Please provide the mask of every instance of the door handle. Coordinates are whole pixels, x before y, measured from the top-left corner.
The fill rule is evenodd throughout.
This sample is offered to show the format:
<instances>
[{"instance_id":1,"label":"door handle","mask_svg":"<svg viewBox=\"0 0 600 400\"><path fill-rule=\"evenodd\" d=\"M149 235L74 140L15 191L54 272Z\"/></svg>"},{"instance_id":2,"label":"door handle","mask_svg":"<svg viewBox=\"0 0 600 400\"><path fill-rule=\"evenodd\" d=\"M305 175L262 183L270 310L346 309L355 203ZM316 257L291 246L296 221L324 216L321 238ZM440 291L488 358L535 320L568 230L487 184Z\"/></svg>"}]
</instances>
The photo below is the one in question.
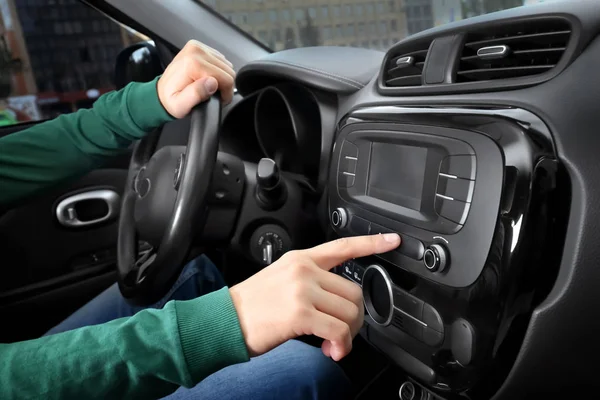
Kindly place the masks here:
<instances>
[{"instance_id":1,"label":"door handle","mask_svg":"<svg viewBox=\"0 0 600 400\"><path fill-rule=\"evenodd\" d=\"M85 192L70 196L59 202L56 208L56 217L60 224L68 228L85 227L102 223L118 215L121 201L121 197L116 191L108 189L98 189ZM76 205L82 201L103 201L107 207L106 214L100 217L82 221L77 214Z\"/></svg>"}]
</instances>

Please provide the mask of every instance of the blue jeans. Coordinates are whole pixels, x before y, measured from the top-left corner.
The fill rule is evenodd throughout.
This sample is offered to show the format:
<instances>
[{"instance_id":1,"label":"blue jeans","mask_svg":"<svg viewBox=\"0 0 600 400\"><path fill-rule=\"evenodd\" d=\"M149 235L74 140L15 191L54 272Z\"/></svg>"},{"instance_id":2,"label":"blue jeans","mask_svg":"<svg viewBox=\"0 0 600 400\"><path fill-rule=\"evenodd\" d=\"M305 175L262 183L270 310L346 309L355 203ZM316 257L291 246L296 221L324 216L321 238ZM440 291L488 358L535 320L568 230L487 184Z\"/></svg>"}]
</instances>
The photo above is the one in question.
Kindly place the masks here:
<instances>
[{"instance_id":1,"label":"blue jeans","mask_svg":"<svg viewBox=\"0 0 600 400\"><path fill-rule=\"evenodd\" d=\"M319 349L296 340L291 340L263 355L253 358L249 362L229 366L209 376L192 388L180 388L165 398L170 400L195 399L341 399L350 396L350 383L340 367L330 359L324 356ZM82 307L61 323L46 333L48 335L70 330L80 327L104 323L117 318L131 316L145 307L133 307L123 299L116 283ZM208 293L223 287L225 283L220 273L213 263L206 256L200 256L187 265L174 285L163 299L150 307L161 308L170 300L188 300Z\"/></svg>"}]
</instances>

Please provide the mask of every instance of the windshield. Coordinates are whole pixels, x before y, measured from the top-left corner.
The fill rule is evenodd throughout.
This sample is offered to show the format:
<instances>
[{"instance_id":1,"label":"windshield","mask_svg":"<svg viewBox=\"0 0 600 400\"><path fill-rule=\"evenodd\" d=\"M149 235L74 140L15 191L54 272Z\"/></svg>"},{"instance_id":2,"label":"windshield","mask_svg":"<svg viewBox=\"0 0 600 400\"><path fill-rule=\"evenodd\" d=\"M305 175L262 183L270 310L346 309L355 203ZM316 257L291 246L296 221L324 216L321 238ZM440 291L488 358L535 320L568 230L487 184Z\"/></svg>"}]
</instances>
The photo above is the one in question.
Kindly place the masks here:
<instances>
[{"instance_id":1,"label":"windshield","mask_svg":"<svg viewBox=\"0 0 600 400\"><path fill-rule=\"evenodd\" d=\"M231 22L274 51L299 47L329 45L360 47L384 50L405 37L427 29L474 16L518 6L548 2L558 0L321 0L309 2L305 0L202 0L205 4L211 7Z\"/></svg>"}]
</instances>

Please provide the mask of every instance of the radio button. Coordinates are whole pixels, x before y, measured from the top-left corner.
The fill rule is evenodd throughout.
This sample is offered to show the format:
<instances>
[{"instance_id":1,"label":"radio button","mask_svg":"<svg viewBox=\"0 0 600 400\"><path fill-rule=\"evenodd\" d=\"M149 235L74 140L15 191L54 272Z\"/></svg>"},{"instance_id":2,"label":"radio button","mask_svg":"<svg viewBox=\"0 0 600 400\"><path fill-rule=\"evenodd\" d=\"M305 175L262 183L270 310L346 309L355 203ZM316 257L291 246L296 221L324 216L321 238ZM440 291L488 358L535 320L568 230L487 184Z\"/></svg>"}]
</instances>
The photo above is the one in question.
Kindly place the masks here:
<instances>
[{"instance_id":1,"label":"radio button","mask_svg":"<svg viewBox=\"0 0 600 400\"><path fill-rule=\"evenodd\" d=\"M429 246L425 252L423 261L425 266L429 271L434 272L443 272L449 263L449 258L446 249L442 245L438 244L433 244Z\"/></svg>"},{"instance_id":2,"label":"radio button","mask_svg":"<svg viewBox=\"0 0 600 400\"><path fill-rule=\"evenodd\" d=\"M425 303L423 307L423 315L422 319L425 324L430 328L438 332L444 332L444 325L441 317L437 310L429 304Z\"/></svg>"},{"instance_id":3,"label":"radio button","mask_svg":"<svg viewBox=\"0 0 600 400\"><path fill-rule=\"evenodd\" d=\"M334 227L341 228L345 228L348 222L348 217L347 213L344 208L339 207L331 213L331 222Z\"/></svg>"},{"instance_id":4,"label":"radio button","mask_svg":"<svg viewBox=\"0 0 600 400\"><path fill-rule=\"evenodd\" d=\"M467 203L457 200L450 199L438 194L435 200L435 208L437 213L441 216L447 219L460 225L464 225L467 218L468 212L470 207L470 203Z\"/></svg>"},{"instance_id":5,"label":"radio button","mask_svg":"<svg viewBox=\"0 0 600 400\"><path fill-rule=\"evenodd\" d=\"M365 271L363 267L355 263L354 264L353 274L352 276L353 280L357 283L361 285L362 285L363 276Z\"/></svg>"},{"instance_id":6,"label":"radio button","mask_svg":"<svg viewBox=\"0 0 600 400\"><path fill-rule=\"evenodd\" d=\"M476 181L459 178L450 178L440 175L438 182L438 193L443 195L460 201L467 202L471 202L472 199L475 182Z\"/></svg>"},{"instance_id":7,"label":"radio button","mask_svg":"<svg viewBox=\"0 0 600 400\"><path fill-rule=\"evenodd\" d=\"M444 337L444 333L436 331L426 326L423 330L423 342L428 345L432 347L435 347L440 345L443 341Z\"/></svg>"},{"instance_id":8,"label":"radio button","mask_svg":"<svg viewBox=\"0 0 600 400\"><path fill-rule=\"evenodd\" d=\"M422 300L416 298L401 290L397 289L394 292L394 306L399 309L412 316L420 320L422 319L423 308L424 304Z\"/></svg>"},{"instance_id":9,"label":"radio button","mask_svg":"<svg viewBox=\"0 0 600 400\"><path fill-rule=\"evenodd\" d=\"M419 321L409 316L403 315L403 318L399 322L401 321L401 326L398 327L411 336L418 340L422 342L423 340L423 332L424 328L423 324ZM400 325L400 323L397 324Z\"/></svg>"},{"instance_id":10,"label":"radio button","mask_svg":"<svg viewBox=\"0 0 600 400\"><path fill-rule=\"evenodd\" d=\"M355 233L359 235L367 235L371 233L371 223L368 221L364 219L357 216L353 216L350 223L350 229Z\"/></svg>"},{"instance_id":11,"label":"radio button","mask_svg":"<svg viewBox=\"0 0 600 400\"><path fill-rule=\"evenodd\" d=\"M418 261L422 259L425 250L422 242L412 237L403 234L399 234L401 237L401 244L395 251L399 252L399 253ZM375 234L396 233L392 230L387 228L371 222L371 229L370 234Z\"/></svg>"},{"instance_id":12,"label":"radio button","mask_svg":"<svg viewBox=\"0 0 600 400\"><path fill-rule=\"evenodd\" d=\"M357 158L349 156L341 156L343 157L340 161L340 171L343 172L348 172L354 174L355 174L356 170L357 162Z\"/></svg>"},{"instance_id":13,"label":"radio button","mask_svg":"<svg viewBox=\"0 0 600 400\"><path fill-rule=\"evenodd\" d=\"M347 156L357 159L358 155L358 147L352 143L346 140L345 140L342 145L341 154L341 158L344 159L346 155Z\"/></svg>"},{"instance_id":14,"label":"radio button","mask_svg":"<svg viewBox=\"0 0 600 400\"><path fill-rule=\"evenodd\" d=\"M353 263L352 261L347 261L343 263L342 268L342 275L346 276L348 278L352 278L354 270Z\"/></svg>"},{"instance_id":15,"label":"radio button","mask_svg":"<svg viewBox=\"0 0 600 400\"><path fill-rule=\"evenodd\" d=\"M425 251L424 246L422 242L414 238L405 235L401 235L401 243L396 251L406 256L418 261L422 259Z\"/></svg>"},{"instance_id":16,"label":"radio button","mask_svg":"<svg viewBox=\"0 0 600 400\"><path fill-rule=\"evenodd\" d=\"M339 166L338 185L341 187L350 187L354 186L356 169L358 158L358 147L355 145L347 141L343 141L340 157Z\"/></svg>"},{"instance_id":17,"label":"radio button","mask_svg":"<svg viewBox=\"0 0 600 400\"><path fill-rule=\"evenodd\" d=\"M371 223L371 227L370 234L379 234L392 233L393 231L380 225L373 223Z\"/></svg>"},{"instance_id":18,"label":"radio button","mask_svg":"<svg viewBox=\"0 0 600 400\"><path fill-rule=\"evenodd\" d=\"M476 172L476 157L473 155L456 155L452 156L449 156L443 159L440 166L440 173L460 178L475 180Z\"/></svg>"},{"instance_id":19,"label":"radio button","mask_svg":"<svg viewBox=\"0 0 600 400\"><path fill-rule=\"evenodd\" d=\"M351 187L354 185L355 181L355 177L354 173L352 173L345 171L341 171L338 175L338 186L341 187Z\"/></svg>"}]
</instances>

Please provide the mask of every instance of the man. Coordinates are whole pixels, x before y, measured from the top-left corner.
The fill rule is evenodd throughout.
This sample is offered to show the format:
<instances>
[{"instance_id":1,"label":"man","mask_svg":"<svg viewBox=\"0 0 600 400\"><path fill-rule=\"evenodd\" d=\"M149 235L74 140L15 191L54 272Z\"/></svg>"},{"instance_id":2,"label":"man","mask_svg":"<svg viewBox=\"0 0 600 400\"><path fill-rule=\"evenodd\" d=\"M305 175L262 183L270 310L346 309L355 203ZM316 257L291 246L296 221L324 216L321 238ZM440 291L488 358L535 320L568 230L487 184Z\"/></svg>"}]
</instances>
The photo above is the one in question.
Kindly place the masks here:
<instances>
[{"instance_id":1,"label":"man","mask_svg":"<svg viewBox=\"0 0 600 400\"><path fill-rule=\"evenodd\" d=\"M349 385L340 369L334 362L347 355L363 320L362 294L358 286L327 271L345 260L391 250L399 245L399 235L391 234L335 241L307 250L289 252L276 262L242 283L228 289L213 264L203 256L188 264L171 290L162 301L147 309L137 309L125 303L115 284L40 339L12 344L0 344L0 398L155 398L167 395L171 398L339 398L346 394ZM194 106L219 90L224 102L232 101L235 74L230 63L218 52L196 41L190 41L175 58L161 77L150 83L132 83L122 90L99 97L92 110L82 110L0 139L0 204L8 204L84 174L125 149L135 140L169 120L186 116ZM313 334L324 339L321 351L293 339L304 334Z\"/></svg>"}]
</instances>

